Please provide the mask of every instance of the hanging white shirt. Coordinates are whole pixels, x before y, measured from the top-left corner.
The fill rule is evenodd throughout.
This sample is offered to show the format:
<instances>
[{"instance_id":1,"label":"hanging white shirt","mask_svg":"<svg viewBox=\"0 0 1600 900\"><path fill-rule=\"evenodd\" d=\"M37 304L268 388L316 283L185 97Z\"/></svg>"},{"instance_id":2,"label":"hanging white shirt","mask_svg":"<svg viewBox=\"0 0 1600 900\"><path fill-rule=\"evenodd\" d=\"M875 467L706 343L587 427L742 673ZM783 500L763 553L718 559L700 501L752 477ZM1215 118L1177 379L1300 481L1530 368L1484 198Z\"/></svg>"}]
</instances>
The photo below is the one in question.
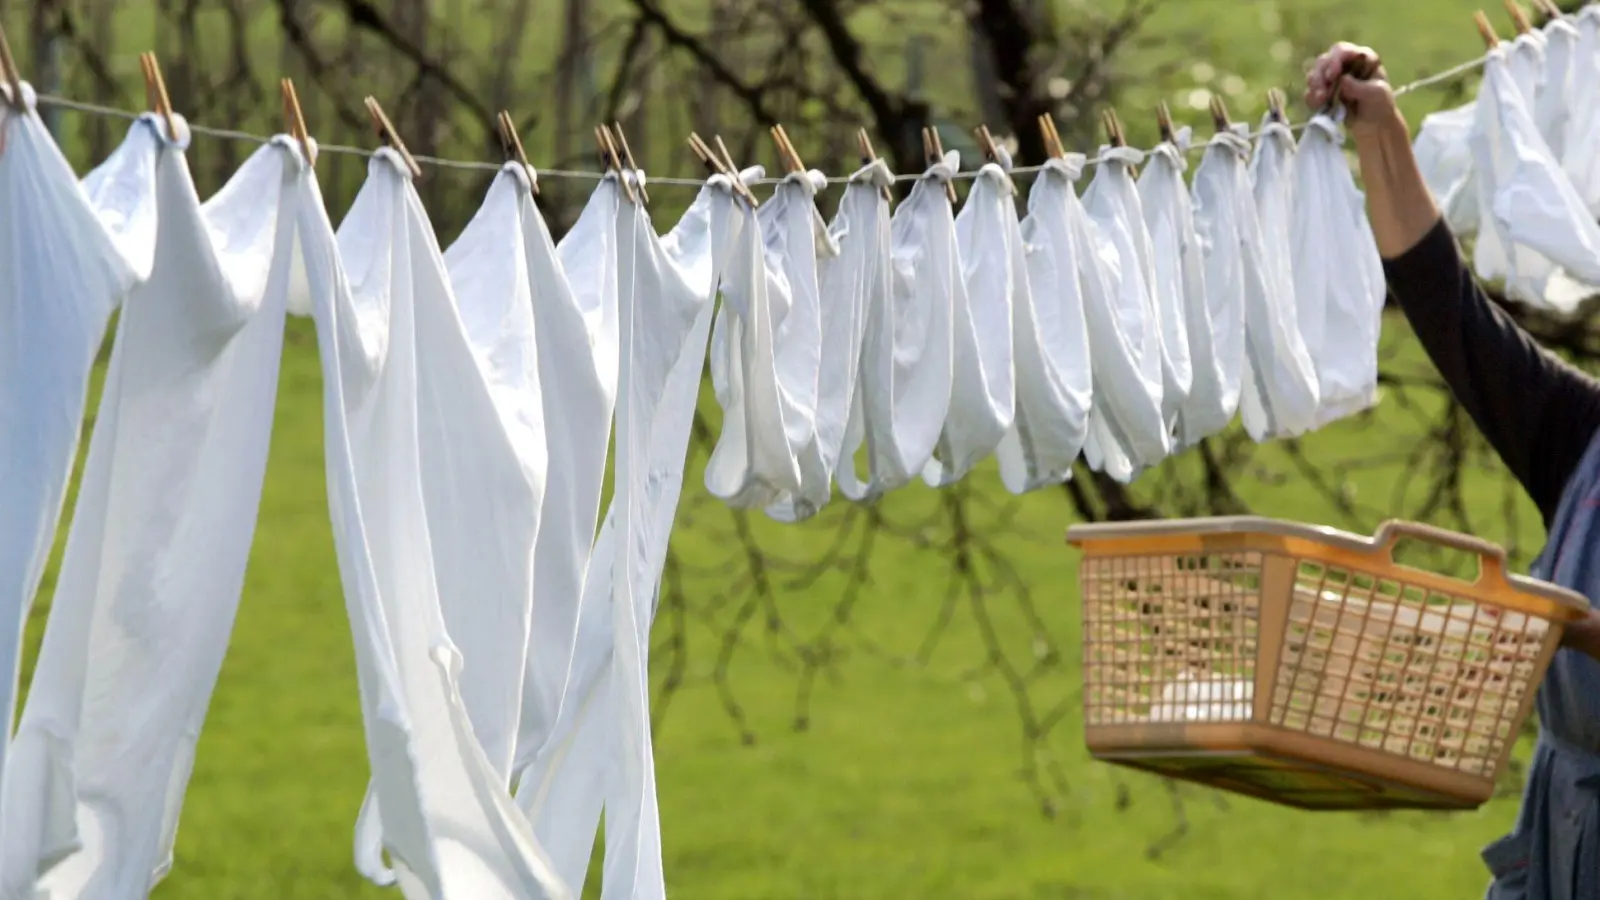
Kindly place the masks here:
<instances>
[{"instance_id":1,"label":"hanging white shirt","mask_svg":"<svg viewBox=\"0 0 1600 900\"><path fill-rule=\"evenodd\" d=\"M1530 107L1514 78L1509 51L1501 46L1489 52L1477 103L1477 117L1471 139L1480 195L1480 206L1487 214L1474 251L1475 267L1482 278L1504 277L1508 293L1519 300L1564 314L1574 312L1582 300L1600 287L1600 228L1538 131Z\"/></svg>"},{"instance_id":2,"label":"hanging white shirt","mask_svg":"<svg viewBox=\"0 0 1600 900\"><path fill-rule=\"evenodd\" d=\"M34 90L23 84L23 112L0 100L0 272L0 387L0 680L0 708L6 727L0 733L0 777L8 767L7 747L15 714L23 630L51 550L76 455L91 370L110 314L130 288L148 275L153 258L156 216L154 174L159 140L149 121L136 122L120 148L81 185L35 111ZM13 837L0 832L0 847L10 847ZM9 87L0 86L0 95L9 99Z\"/></svg>"},{"instance_id":3,"label":"hanging white shirt","mask_svg":"<svg viewBox=\"0 0 1600 900\"><path fill-rule=\"evenodd\" d=\"M478 212L443 255L456 308L435 301L416 305L418 331L430 339L418 342L419 428L423 486L436 574L447 633L463 655L462 695L475 733L502 783L509 784L521 716L533 602L534 552L541 526L548 462L539 353L533 304L534 284L525 253L524 202L531 203L531 181L524 166L514 163L503 167Z\"/></svg>"},{"instance_id":4,"label":"hanging white shirt","mask_svg":"<svg viewBox=\"0 0 1600 900\"><path fill-rule=\"evenodd\" d=\"M1008 173L1011 159L1003 155L1000 162L987 162L980 169L955 224L964 290L955 292L952 307L953 360L951 397L937 446L923 473L925 483L936 488L953 484L994 451L1014 422L1016 394L1013 348L1013 305L1017 279L1027 275L1014 269L1021 260L1013 258L1007 242L1007 217L1015 218L1015 187Z\"/></svg>"},{"instance_id":5,"label":"hanging white shirt","mask_svg":"<svg viewBox=\"0 0 1600 900\"><path fill-rule=\"evenodd\" d=\"M374 882L396 881L409 899L572 897L552 872L529 826L473 732L460 691L461 656L445 630L424 499L418 437L418 359L434 336L417 331L418 306L454 302L431 228L399 155L380 149L336 239L316 191L304 205L298 231L323 365L330 511L354 641L373 785L356 827L357 866ZM369 836L376 833L395 868L389 873Z\"/></svg>"},{"instance_id":6,"label":"hanging white shirt","mask_svg":"<svg viewBox=\"0 0 1600 900\"><path fill-rule=\"evenodd\" d=\"M860 382L856 390L838 479L842 494L853 500L872 499L908 483L925 469L941 433L951 401L953 343L951 332L955 286L962 278L952 207L944 187L959 168L959 155L953 150L921 176L888 223L887 253L874 263L887 279L887 291L877 285L869 293L860 363ZM865 442L868 474L863 480L856 471L855 456ZM877 234L876 245L884 245L883 235Z\"/></svg>"},{"instance_id":7,"label":"hanging white shirt","mask_svg":"<svg viewBox=\"0 0 1600 900\"><path fill-rule=\"evenodd\" d=\"M1357 188L1342 149L1344 131L1333 117L1320 113L1310 120L1300 139L1296 162L1297 185L1292 234L1292 256L1298 325L1315 367L1319 394L1317 427L1372 406L1377 400L1378 350L1382 309L1387 293L1386 279L1366 211L1365 198Z\"/></svg>"},{"instance_id":8,"label":"hanging white shirt","mask_svg":"<svg viewBox=\"0 0 1600 900\"><path fill-rule=\"evenodd\" d=\"M533 762L552 734L571 678L578 623L593 540L599 518L617 389L620 335L617 271L618 220L620 192L615 173L600 182L578 219L557 246L530 195L520 201L521 238L532 284L541 384L560 387L542 391L548 462L543 518L534 554L534 589L521 722L515 765L518 774Z\"/></svg>"},{"instance_id":9,"label":"hanging white shirt","mask_svg":"<svg viewBox=\"0 0 1600 900\"><path fill-rule=\"evenodd\" d=\"M1320 396L1315 367L1300 330L1296 306L1291 234L1296 202L1295 139L1287 125L1268 114L1263 120L1250 167L1258 226L1243 231L1245 253L1254 255L1260 279L1246 282L1246 343L1248 367L1241 404L1241 416L1247 432L1255 441L1296 436L1314 428Z\"/></svg>"}]
</instances>

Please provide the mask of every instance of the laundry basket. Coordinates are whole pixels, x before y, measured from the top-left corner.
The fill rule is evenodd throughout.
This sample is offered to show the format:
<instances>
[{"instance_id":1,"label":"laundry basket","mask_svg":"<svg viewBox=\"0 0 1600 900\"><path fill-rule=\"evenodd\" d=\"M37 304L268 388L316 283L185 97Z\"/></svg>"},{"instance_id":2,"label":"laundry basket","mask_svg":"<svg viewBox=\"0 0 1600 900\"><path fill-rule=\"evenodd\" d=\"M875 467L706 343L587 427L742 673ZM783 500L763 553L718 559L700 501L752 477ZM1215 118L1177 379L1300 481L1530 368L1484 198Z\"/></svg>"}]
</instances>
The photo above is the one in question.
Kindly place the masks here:
<instances>
[{"instance_id":1,"label":"laundry basket","mask_svg":"<svg viewBox=\"0 0 1600 900\"><path fill-rule=\"evenodd\" d=\"M1560 639L1562 625L1587 613L1588 603L1580 594L1506 572L1504 550L1488 542L1425 525L1389 521L1370 539L1337 530L1254 517L1073 526L1066 540L1081 549L1085 738L1093 757L1308 809L1473 808L1489 798ZM1478 556L1480 573L1472 582L1396 563L1392 552L1401 539L1431 543Z\"/></svg>"}]
</instances>

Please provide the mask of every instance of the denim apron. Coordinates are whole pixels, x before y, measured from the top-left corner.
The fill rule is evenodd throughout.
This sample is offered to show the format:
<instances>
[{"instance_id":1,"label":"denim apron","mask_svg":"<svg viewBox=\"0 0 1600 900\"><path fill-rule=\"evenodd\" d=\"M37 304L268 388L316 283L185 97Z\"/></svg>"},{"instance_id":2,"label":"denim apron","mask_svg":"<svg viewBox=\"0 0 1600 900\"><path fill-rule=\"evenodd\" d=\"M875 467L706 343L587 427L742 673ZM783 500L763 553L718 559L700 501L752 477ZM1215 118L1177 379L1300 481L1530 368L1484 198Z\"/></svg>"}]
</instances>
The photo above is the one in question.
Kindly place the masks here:
<instances>
[{"instance_id":1,"label":"denim apron","mask_svg":"<svg viewBox=\"0 0 1600 900\"><path fill-rule=\"evenodd\" d=\"M1481 855L1494 876L1485 900L1600 900L1600 663L1573 650L1558 650L1537 696L1540 731L1533 762L1528 774L1518 819L1511 833L1486 847ZM1593 606L1600 595L1600 534L1595 528L1600 505L1600 435L1596 434L1567 484L1550 528L1548 542L1531 570L1533 576L1583 593Z\"/></svg>"}]
</instances>

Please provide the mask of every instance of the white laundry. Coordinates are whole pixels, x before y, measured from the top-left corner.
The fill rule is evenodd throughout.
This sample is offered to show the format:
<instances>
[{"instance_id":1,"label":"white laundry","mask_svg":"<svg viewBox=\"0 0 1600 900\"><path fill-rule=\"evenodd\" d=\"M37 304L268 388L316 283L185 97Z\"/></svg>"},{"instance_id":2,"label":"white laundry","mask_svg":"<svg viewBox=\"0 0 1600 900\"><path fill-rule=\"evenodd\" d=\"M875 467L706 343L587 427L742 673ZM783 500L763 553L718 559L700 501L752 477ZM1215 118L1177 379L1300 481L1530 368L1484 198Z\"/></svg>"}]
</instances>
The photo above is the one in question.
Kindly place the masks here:
<instances>
[{"instance_id":1,"label":"white laundry","mask_svg":"<svg viewBox=\"0 0 1600 900\"><path fill-rule=\"evenodd\" d=\"M525 254L524 201L532 198L528 169L515 163L503 167L479 210L443 256L456 306L440 302L449 298L434 292L418 292L415 313L418 334L430 337L418 343L418 418L422 480L435 570L446 631L463 656L461 692L474 731L502 784L508 785L520 723L533 600L534 556L546 487L547 449L538 343L533 305L534 284Z\"/></svg>"},{"instance_id":2,"label":"white laundry","mask_svg":"<svg viewBox=\"0 0 1600 900\"><path fill-rule=\"evenodd\" d=\"M157 226L152 271L130 294L122 310L59 582L5 783L3 884L10 895L41 873L40 898L139 897L167 873L200 728L229 642L256 522L276 394L300 166L291 142L282 138L256 152L214 198L201 206L185 160L186 139L160 152L156 164Z\"/></svg>"},{"instance_id":3,"label":"white laundry","mask_svg":"<svg viewBox=\"0 0 1600 900\"><path fill-rule=\"evenodd\" d=\"M1191 189L1196 237L1204 264L1207 306L1210 314L1212 355L1216 364L1217 383L1211 386L1197 376L1196 392L1216 392L1216 408L1222 415L1221 423L1213 419L1197 429L1201 434L1225 426L1238 409L1247 372L1246 329L1246 295L1263 290L1257 254L1246 254L1247 236L1259 230L1247 163L1252 148L1247 138L1225 129L1211 137L1193 179ZM1187 443L1191 434L1180 432L1180 441Z\"/></svg>"},{"instance_id":4,"label":"white laundry","mask_svg":"<svg viewBox=\"0 0 1600 900\"><path fill-rule=\"evenodd\" d=\"M1147 232L1136 186L1129 168L1143 162L1143 152L1127 147L1103 148L1099 154L1103 159L1081 202L1099 234L1099 252L1113 292L1116 321L1137 358L1140 384L1161 410L1163 426L1159 433L1131 429L1134 420L1119 423L1128 430L1119 434L1102 403L1094 404L1084 450L1087 465L1123 482L1165 458L1172 450L1170 430L1184 399L1183 394L1168 395L1169 388L1176 391L1176 378L1163 345L1158 306L1151 294L1154 275ZM1096 378L1097 396L1104 381Z\"/></svg>"},{"instance_id":5,"label":"white laundry","mask_svg":"<svg viewBox=\"0 0 1600 900\"><path fill-rule=\"evenodd\" d=\"M1387 291L1382 265L1365 209L1365 198L1357 188L1342 150L1343 130L1333 118L1320 114L1313 117L1301 136L1296 161L1297 188L1292 227L1292 256L1295 300L1300 331L1315 368L1319 402L1315 422L1318 427L1372 406L1377 400L1378 352L1382 310Z\"/></svg>"},{"instance_id":6,"label":"white laundry","mask_svg":"<svg viewBox=\"0 0 1600 900\"><path fill-rule=\"evenodd\" d=\"M1591 4L1583 8L1574 21L1579 34L1571 68L1572 89L1568 127L1562 163L1574 187L1592 215L1600 217L1600 154L1594 149L1600 146L1600 5Z\"/></svg>"},{"instance_id":7,"label":"white laundry","mask_svg":"<svg viewBox=\"0 0 1600 900\"><path fill-rule=\"evenodd\" d=\"M753 219L741 228L720 288L722 300L710 338L710 364L714 392L723 411L722 429L703 476L708 492L736 508L763 508L801 489L800 455L814 436L815 389L820 352L820 324L808 308L791 322L792 290L781 268L770 269L762 227ZM765 175L759 166L740 175L744 181L753 183Z\"/></svg>"},{"instance_id":8,"label":"white laundry","mask_svg":"<svg viewBox=\"0 0 1600 900\"><path fill-rule=\"evenodd\" d=\"M33 89L24 83L22 113L0 102L0 142L0 335L0 444L0 684L0 709L6 726L0 732L0 778L11 768L8 753L17 697L23 629L53 544L78 444L91 369L110 315L131 288L148 276L153 262L156 224L155 168L161 139L150 120L136 121L120 148L81 185L36 113ZM0 819L0 853L29 856L32 837L14 835ZM71 832L71 819L51 826ZM8 804L37 802L13 797Z\"/></svg>"},{"instance_id":9,"label":"white laundry","mask_svg":"<svg viewBox=\"0 0 1600 900\"><path fill-rule=\"evenodd\" d=\"M1008 221L1016 218L1014 185L1008 173L1011 162L1002 149L1000 162L986 162L980 169L955 224L964 290L956 290L952 302L953 367L951 397L935 451L922 473L925 483L936 488L953 484L994 451L1014 422L1016 394L1013 348L1013 306L1017 278L1026 279L1025 266L1021 272L1007 242Z\"/></svg>"},{"instance_id":10,"label":"white laundry","mask_svg":"<svg viewBox=\"0 0 1600 900\"><path fill-rule=\"evenodd\" d=\"M1085 314L1086 294L1104 296L1108 290L1088 228L1087 218L1073 189L1085 159L1075 154L1050 161L1034 182L1028 198L1028 216L1008 239L1013 241L1013 254L1025 256L1026 290L1015 291L1013 338L1017 384L1016 413L1012 425L996 450L1002 483L1016 495L1068 480L1087 433L1095 377ZM1108 355L1119 352L1107 346Z\"/></svg>"},{"instance_id":11,"label":"white laundry","mask_svg":"<svg viewBox=\"0 0 1600 900\"><path fill-rule=\"evenodd\" d=\"M1580 38L1579 30L1563 18L1556 18L1549 21L1541 31L1544 38L1544 67L1534 106L1537 127L1555 158L1559 160L1564 156L1573 92L1573 75Z\"/></svg>"},{"instance_id":12,"label":"white laundry","mask_svg":"<svg viewBox=\"0 0 1600 900\"><path fill-rule=\"evenodd\" d=\"M1467 139L1476 116L1476 103L1468 103L1459 107L1426 115L1422 120L1413 149L1423 178L1450 228L1458 236L1476 234L1480 221L1471 149Z\"/></svg>"},{"instance_id":13,"label":"white laundry","mask_svg":"<svg viewBox=\"0 0 1600 900\"><path fill-rule=\"evenodd\" d=\"M529 638L521 727L515 756L518 773L531 764L554 730L571 673L585 578L599 515L617 391L620 333L617 272L617 225L620 191L615 174L601 181L576 222L557 246L530 195L521 198L521 233L531 280L542 385L560 386L543 392L548 468L542 522L535 550L533 625Z\"/></svg>"},{"instance_id":14,"label":"white laundry","mask_svg":"<svg viewBox=\"0 0 1600 900\"><path fill-rule=\"evenodd\" d=\"M1489 52L1477 102L1477 118L1470 138L1478 180L1480 209L1487 212L1474 249L1474 265L1481 278L1504 277L1508 293L1525 302L1562 313L1570 313L1600 285L1600 228L1538 131L1530 107L1514 79L1510 61L1517 58L1502 46Z\"/></svg>"},{"instance_id":15,"label":"white laundry","mask_svg":"<svg viewBox=\"0 0 1600 900\"><path fill-rule=\"evenodd\" d=\"M887 254L876 261L873 289L869 291L860 361L860 381L855 393L838 479L841 492L852 500L872 499L912 481L926 467L941 434L951 400L953 346L951 328L956 283L962 282L953 211L944 187L959 168L959 154L953 151L927 169L887 223L877 216L873 224L888 227L887 241L878 233L873 244L887 247ZM868 474L864 480L857 473L855 456L865 442ZM1022 257L1019 236L1016 257Z\"/></svg>"},{"instance_id":16,"label":"white laundry","mask_svg":"<svg viewBox=\"0 0 1600 900\"><path fill-rule=\"evenodd\" d=\"M416 309L427 304L452 303L447 274L429 223L399 155L385 147L370 161L368 177L335 238L317 192L308 190L298 228L305 273L316 321L324 378L329 505L355 647L372 782L356 828L357 868L376 882L396 881L409 899L572 897L552 872L527 822L474 735L460 690L462 657L446 633L425 507L418 436L418 361L437 337L418 331ZM395 868L391 874L371 842L375 832Z\"/></svg>"},{"instance_id":17,"label":"white laundry","mask_svg":"<svg viewBox=\"0 0 1600 900\"><path fill-rule=\"evenodd\" d=\"M836 393L854 386L854 378L842 379L824 373L824 362L854 340L851 358L860 351L856 291L846 291L843 302L824 304L823 284L837 269L839 250L815 204L815 195L826 186L826 177L817 170L787 175L773 197L758 212L768 253L769 267L781 272L790 292L790 313L779 327L778 346L780 378L792 385L789 393L810 412L806 441L795 449L800 479L800 491L780 497L767 507L768 515L776 520L792 522L812 515L829 499L844 423L840 421L828 453L823 446L828 442L819 431L819 418L827 414L823 406L838 407L837 399L825 400L824 383ZM847 404L840 415L847 415Z\"/></svg>"},{"instance_id":18,"label":"white laundry","mask_svg":"<svg viewBox=\"0 0 1600 900\"><path fill-rule=\"evenodd\" d=\"M781 499L768 508L768 514L777 521L794 522L811 517L831 499L833 480L841 461L845 436L858 382L867 300L878 232L868 224L878 220L880 188L890 183L890 174L882 161L875 161L851 175L835 218L825 231L817 232L815 245L821 332L818 387L814 416L814 446L801 453L802 492L798 495Z\"/></svg>"},{"instance_id":19,"label":"white laundry","mask_svg":"<svg viewBox=\"0 0 1600 900\"><path fill-rule=\"evenodd\" d=\"M1241 417L1248 434L1256 441L1301 435L1315 426L1320 394L1315 367L1301 334L1295 302L1295 276L1293 271L1292 230L1296 205L1296 142L1288 126L1268 114L1264 119L1250 167L1257 219L1256 228L1244 228L1245 254L1253 254L1260 280L1247 280L1245 296L1247 369L1241 404Z\"/></svg>"},{"instance_id":20,"label":"white laundry","mask_svg":"<svg viewBox=\"0 0 1600 900\"><path fill-rule=\"evenodd\" d=\"M1180 339L1189 347L1191 385L1178 410L1173 442L1174 452L1194 445L1228 425L1237 404L1223 391L1224 365L1216 354L1213 316L1207 292L1205 259L1197 235L1193 200L1183 178L1192 133L1185 126L1149 153L1147 164L1138 181L1141 205L1152 242L1156 278L1155 289L1163 318L1179 321L1185 326Z\"/></svg>"}]
</instances>

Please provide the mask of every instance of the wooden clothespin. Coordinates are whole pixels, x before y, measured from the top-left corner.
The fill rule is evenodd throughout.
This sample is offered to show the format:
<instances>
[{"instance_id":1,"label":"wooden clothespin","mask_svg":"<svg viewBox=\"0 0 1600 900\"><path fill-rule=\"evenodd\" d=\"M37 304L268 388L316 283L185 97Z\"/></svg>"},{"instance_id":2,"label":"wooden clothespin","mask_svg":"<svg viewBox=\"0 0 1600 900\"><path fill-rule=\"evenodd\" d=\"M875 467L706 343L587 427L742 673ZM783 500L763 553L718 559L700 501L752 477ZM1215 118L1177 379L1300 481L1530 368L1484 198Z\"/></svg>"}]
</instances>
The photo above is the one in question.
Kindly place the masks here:
<instances>
[{"instance_id":1,"label":"wooden clothespin","mask_svg":"<svg viewBox=\"0 0 1600 900\"><path fill-rule=\"evenodd\" d=\"M1169 108L1165 101L1159 101L1156 110L1156 116L1159 134L1162 141L1176 145L1175 136Z\"/></svg>"},{"instance_id":2,"label":"wooden clothespin","mask_svg":"<svg viewBox=\"0 0 1600 900\"><path fill-rule=\"evenodd\" d=\"M159 65L154 54L146 51L139 57L147 94L147 105L162 118L166 127L168 140L178 140L177 130L169 97Z\"/></svg>"},{"instance_id":3,"label":"wooden clothespin","mask_svg":"<svg viewBox=\"0 0 1600 900\"><path fill-rule=\"evenodd\" d=\"M513 120L508 111L502 110L496 115L496 124L506 161L515 161L523 167L528 177L531 192L535 197L540 194L535 170L528 160Z\"/></svg>"},{"instance_id":4,"label":"wooden clothespin","mask_svg":"<svg viewBox=\"0 0 1600 900\"><path fill-rule=\"evenodd\" d=\"M286 131L299 145L308 166L314 167L316 160L316 154L311 144L309 134L298 99L297 92L291 79L283 77L280 82Z\"/></svg>"},{"instance_id":5,"label":"wooden clothespin","mask_svg":"<svg viewBox=\"0 0 1600 900\"><path fill-rule=\"evenodd\" d=\"M639 171L624 132L619 122L614 122L612 127L613 143L613 150L620 146L622 157L630 171L637 173ZM648 204L650 200L644 184L641 182L636 185L642 202Z\"/></svg>"},{"instance_id":6,"label":"wooden clothespin","mask_svg":"<svg viewBox=\"0 0 1600 900\"><path fill-rule=\"evenodd\" d=\"M937 164L943 160L944 152L941 139L936 129L930 126L925 126L922 130L922 137L926 162L929 167ZM945 193L949 201L953 204L957 200L955 188L950 181L946 180L944 184Z\"/></svg>"},{"instance_id":7,"label":"wooden clothespin","mask_svg":"<svg viewBox=\"0 0 1600 900\"><path fill-rule=\"evenodd\" d=\"M864 128L858 128L857 135L858 147L863 165L871 164L878 159L867 132ZM891 201L891 193L887 185L881 187L880 194L885 201Z\"/></svg>"},{"instance_id":8,"label":"wooden clothespin","mask_svg":"<svg viewBox=\"0 0 1600 900\"><path fill-rule=\"evenodd\" d=\"M1066 155L1052 114L1045 113L1040 115L1037 119L1047 154L1053 158L1059 159Z\"/></svg>"},{"instance_id":9,"label":"wooden clothespin","mask_svg":"<svg viewBox=\"0 0 1600 900\"><path fill-rule=\"evenodd\" d=\"M999 163L998 149L990 132L985 125L979 125L973 132L986 161L993 163Z\"/></svg>"},{"instance_id":10,"label":"wooden clothespin","mask_svg":"<svg viewBox=\"0 0 1600 900\"><path fill-rule=\"evenodd\" d=\"M1114 147L1126 147L1126 142L1125 134L1119 118L1113 109L1107 107L1102 113L1102 119L1109 144Z\"/></svg>"},{"instance_id":11,"label":"wooden clothespin","mask_svg":"<svg viewBox=\"0 0 1600 900\"><path fill-rule=\"evenodd\" d=\"M1500 40L1494 28L1483 11L1479 10L1474 13L1474 20L1480 35L1488 48L1492 49L1500 44Z\"/></svg>"},{"instance_id":12,"label":"wooden clothespin","mask_svg":"<svg viewBox=\"0 0 1600 900\"><path fill-rule=\"evenodd\" d=\"M630 202L638 203L638 196L635 192L633 184L627 179L624 165L614 138L607 127L596 125L594 131L602 165L607 170L616 172L624 194Z\"/></svg>"},{"instance_id":13,"label":"wooden clothespin","mask_svg":"<svg viewBox=\"0 0 1600 900\"><path fill-rule=\"evenodd\" d=\"M364 102L380 140L399 154L413 180L423 176L420 168L399 136L392 123L375 98L368 95Z\"/></svg>"},{"instance_id":14,"label":"wooden clothespin","mask_svg":"<svg viewBox=\"0 0 1600 900\"><path fill-rule=\"evenodd\" d=\"M710 172L729 178L733 185L734 192L755 206L756 202L754 197L743 183L729 158L725 160L718 157L697 133L691 133L688 140L689 145ZM720 138L716 139L721 146ZM725 153L726 148L722 145Z\"/></svg>"},{"instance_id":15,"label":"wooden clothespin","mask_svg":"<svg viewBox=\"0 0 1600 900\"><path fill-rule=\"evenodd\" d=\"M1269 88L1266 94L1266 98L1269 115L1272 121L1282 124L1287 122L1285 114L1285 100L1281 91L1276 88Z\"/></svg>"},{"instance_id":16,"label":"wooden clothespin","mask_svg":"<svg viewBox=\"0 0 1600 900\"><path fill-rule=\"evenodd\" d=\"M1560 7L1555 4L1554 0L1535 0L1534 4L1541 12L1546 17L1547 21L1553 21L1557 19L1563 18L1564 14Z\"/></svg>"},{"instance_id":17,"label":"wooden clothespin","mask_svg":"<svg viewBox=\"0 0 1600 900\"><path fill-rule=\"evenodd\" d=\"M1532 29L1532 25L1517 0L1503 0L1503 4L1507 13L1511 18L1518 34L1526 34Z\"/></svg>"},{"instance_id":18,"label":"wooden clothespin","mask_svg":"<svg viewBox=\"0 0 1600 900\"><path fill-rule=\"evenodd\" d=\"M1219 95L1213 95L1210 102L1210 112L1216 133L1231 132L1231 122L1225 102Z\"/></svg>"},{"instance_id":19,"label":"wooden clothespin","mask_svg":"<svg viewBox=\"0 0 1600 900\"><path fill-rule=\"evenodd\" d=\"M780 158L788 174L799 174L805 171L803 162L795 150L782 125L778 124L771 127L769 132L778 150Z\"/></svg>"},{"instance_id":20,"label":"wooden clothespin","mask_svg":"<svg viewBox=\"0 0 1600 900\"><path fill-rule=\"evenodd\" d=\"M720 135L714 135L714 141L730 177L735 185L735 189L750 205L753 210L759 206L758 200L739 176L739 170Z\"/></svg>"},{"instance_id":21,"label":"wooden clothespin","mask_svg":"<svg viewBox=\"0 0 1600 900\"><path fill-rule=\"evenodd\" d=\"M20 74L13 56L3 28L0 26L0 74L8 84L10 93L9 102L12 107L19 110L24 109Z\"/></svg>"}]
</instances>

